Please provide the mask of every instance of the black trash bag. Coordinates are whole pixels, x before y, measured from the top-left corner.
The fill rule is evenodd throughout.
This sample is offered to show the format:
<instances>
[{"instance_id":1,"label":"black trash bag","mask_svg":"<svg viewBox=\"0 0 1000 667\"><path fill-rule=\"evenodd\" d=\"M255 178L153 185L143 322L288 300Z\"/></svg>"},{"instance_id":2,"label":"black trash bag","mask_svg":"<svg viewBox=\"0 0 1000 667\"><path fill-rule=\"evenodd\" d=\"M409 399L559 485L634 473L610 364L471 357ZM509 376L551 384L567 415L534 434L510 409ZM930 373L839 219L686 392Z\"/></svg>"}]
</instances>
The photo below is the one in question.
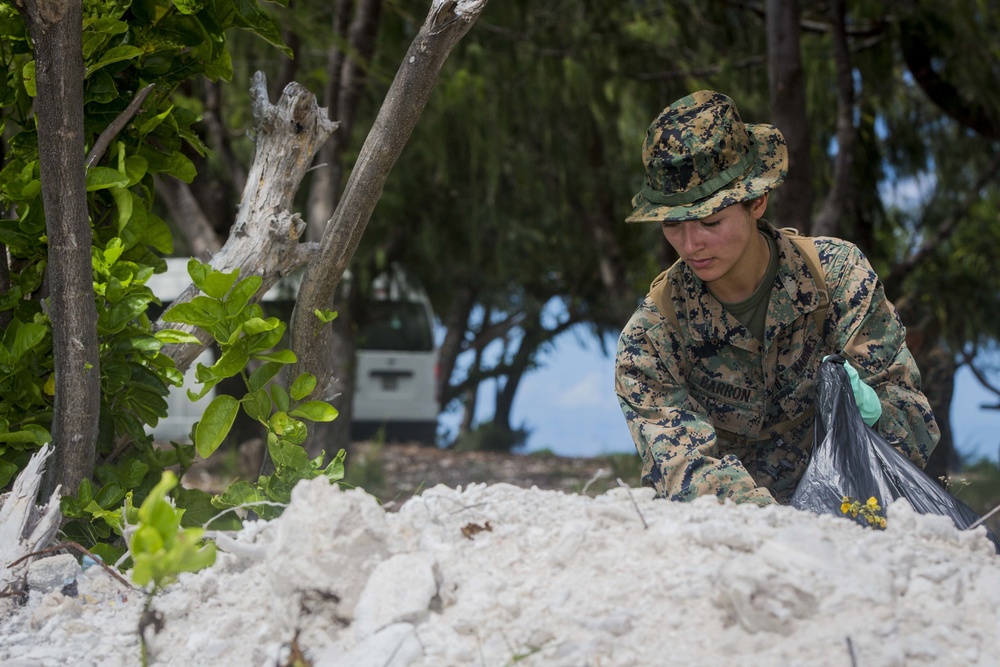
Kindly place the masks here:
<instances>
[{"instance_id":1,"label":"black trash bag","mask_svg":"<svg viewBox=\"0 0 1000 667\"><path fill-rule=\"evenodd\" d=\"M812 459L791 500L792 506L820 514L826 513L840 515L844 496L863 502L874 496L883 508L900 497L907 499L917 513L948 515L959 529L965 529L979 521L979 515L967 505L950 494L864 422L858 409L842 357L832 355L821 365L816 390L816 415ZM986 531L996 550L1000 554L1000 540L987 526Z\"/></svg>"}]
</instances>

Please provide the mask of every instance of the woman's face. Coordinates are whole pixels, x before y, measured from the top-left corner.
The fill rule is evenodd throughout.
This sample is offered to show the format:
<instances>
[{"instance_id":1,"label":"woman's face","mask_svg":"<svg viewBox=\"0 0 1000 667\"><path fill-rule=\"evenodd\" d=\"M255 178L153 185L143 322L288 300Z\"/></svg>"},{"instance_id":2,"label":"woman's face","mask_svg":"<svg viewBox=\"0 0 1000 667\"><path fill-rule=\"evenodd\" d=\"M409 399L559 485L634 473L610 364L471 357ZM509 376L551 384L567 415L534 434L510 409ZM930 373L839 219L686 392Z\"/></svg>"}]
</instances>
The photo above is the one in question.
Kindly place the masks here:
<instances>
[{"instance_id":1,"label":"woman's face","mask_svg":"<svg viewBox=\"0 0 1000 667\"><path fill-rule=\"evenodd\" d=\"M754 280L758 280L766 269L768 258L767 251L760 246L755 221L762 216L766 206L766 196L753 202L749 208L741 204L734 204L700 220L662 223L662 229L665 237L681 258L693 271L697 277L710 286L716 294L743 292L750 281L748 295L755 288Z\"/></svg>"}]
</instances>

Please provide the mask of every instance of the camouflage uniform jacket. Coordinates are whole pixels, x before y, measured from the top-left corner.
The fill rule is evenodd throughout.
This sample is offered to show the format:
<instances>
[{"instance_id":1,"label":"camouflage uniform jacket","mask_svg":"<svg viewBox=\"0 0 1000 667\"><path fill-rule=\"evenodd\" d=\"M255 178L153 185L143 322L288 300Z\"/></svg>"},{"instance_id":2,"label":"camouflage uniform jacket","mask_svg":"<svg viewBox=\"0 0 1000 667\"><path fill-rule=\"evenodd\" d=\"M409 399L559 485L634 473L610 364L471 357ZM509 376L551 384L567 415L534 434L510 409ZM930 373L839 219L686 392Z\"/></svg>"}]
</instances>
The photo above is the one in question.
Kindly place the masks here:
<instances>
[{"instance_id":1,"label":"camouflage uniform jacket","mask_svg":"<svg viewBox=\"0 0 1000 667\"><path fill-rule=\"evenodd\" d=\"M643 463L643 481L667 498L686 501L705 494L760 504L789 501L808 464L812 447L814 383L822 357L836 352L844 356L878 395L884 409L875 430L922 468L939 437L938 425L920 388L919 371L905 343L905 329L871 266L858 248L849 242L827 237L814 238L830 299L821 336L812 313L821 303L819 291L800 252L788 238L764 221L759 227L776 238L779 257L778 272L769 304L763 344L752 336L720 303L682 261L666 272L677 319L664 318L648 295L619 336L615 390Z\"/></svg>"}]
</instances>

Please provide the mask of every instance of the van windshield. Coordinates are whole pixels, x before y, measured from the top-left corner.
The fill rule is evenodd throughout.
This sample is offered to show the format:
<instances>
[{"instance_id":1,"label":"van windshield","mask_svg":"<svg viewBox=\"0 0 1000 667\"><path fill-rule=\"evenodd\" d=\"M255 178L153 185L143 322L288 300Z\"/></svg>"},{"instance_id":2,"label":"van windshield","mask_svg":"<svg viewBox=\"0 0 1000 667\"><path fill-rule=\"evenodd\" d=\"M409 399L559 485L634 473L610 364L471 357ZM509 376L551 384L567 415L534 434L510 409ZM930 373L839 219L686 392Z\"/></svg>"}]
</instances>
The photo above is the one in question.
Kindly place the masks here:
<instances>
[{"instance_id":1,"label":"van windshield","mask_svg":"<svg viewBox=\"0 0 1000 667\"><path fill-rule=\"evenodd\" d=\"M358 335L357 344L360 349L387 351L433 351L432 329L426 309L423 304L415 301L367 301L358 323Z\"/></svg>"}]
</instances>

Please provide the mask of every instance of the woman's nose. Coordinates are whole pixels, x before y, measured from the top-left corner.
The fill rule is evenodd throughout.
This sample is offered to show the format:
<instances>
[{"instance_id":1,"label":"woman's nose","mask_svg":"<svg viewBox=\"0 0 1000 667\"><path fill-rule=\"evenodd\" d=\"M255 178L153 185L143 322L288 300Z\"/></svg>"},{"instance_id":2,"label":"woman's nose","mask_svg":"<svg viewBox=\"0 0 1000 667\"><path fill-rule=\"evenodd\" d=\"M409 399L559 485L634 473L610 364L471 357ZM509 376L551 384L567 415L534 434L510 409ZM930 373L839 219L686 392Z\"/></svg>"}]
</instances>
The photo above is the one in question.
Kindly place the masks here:
<instances>
[{"instance_id":1,"label":"woman's nose","mask_svg":"<svg viewBox=\"0 0 1000 667\"><path fill-rule=\"evenodd\" d=\"M680 232L681 236L681 246L686 255L694 251L700 248L702 242L697 223L693 224L689 222L682 223Z\"/></svg>"}]
</instances>

